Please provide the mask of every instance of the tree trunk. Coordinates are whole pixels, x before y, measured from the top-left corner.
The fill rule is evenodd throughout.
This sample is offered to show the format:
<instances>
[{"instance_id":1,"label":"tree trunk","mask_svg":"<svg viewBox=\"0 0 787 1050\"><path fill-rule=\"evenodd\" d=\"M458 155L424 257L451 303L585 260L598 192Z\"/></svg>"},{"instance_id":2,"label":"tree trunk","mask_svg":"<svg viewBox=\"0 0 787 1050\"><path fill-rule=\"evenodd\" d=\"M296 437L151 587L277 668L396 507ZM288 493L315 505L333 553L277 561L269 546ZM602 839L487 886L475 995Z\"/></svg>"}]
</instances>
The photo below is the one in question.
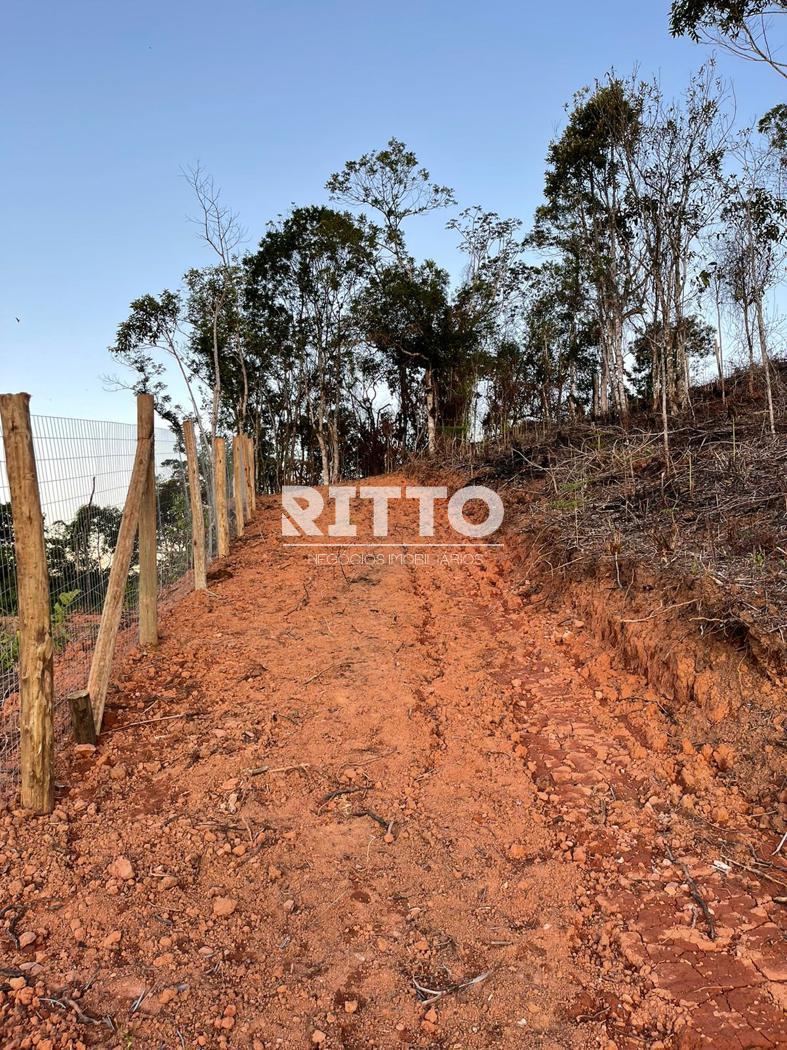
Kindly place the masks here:
<instances>
[{"instance_id":1,"label":"tree trunk","mask_svg":"<svg viewBox=\"0 0 787 1050\"><path fill-rule=\"evenodd\" d=\"M609 370L608 351L606 345L602 345L601 354L600 371L598 393L598 414L601 418L608 419L609 411Z\"/></svg>"},{"instance_id":2,"label":"tree trunk","mask_svg":"<svg viewBox=\"0 0 787 1050\"><path fill-rule=\"evenodd\" d=\"M754 394L754 346L750 320L749 303L744 300L743 307L743 317L749 360L748 390L750 394Z\"/></svg>"},{"instance_id":3,"label":"tree trunk","mask_svg":"<svg viewBox=\"0 0 787 1050\"><path fill-rule=\"evenodd\" d=\"M569 409L569 418L572 423L576 422L578 401L577 388L576 363L572 361L569 368L569 397L568 401Z\"/></svg>"},{"instance_id":4,"label":"tree trunk","mask_svg":"<svg viewBox=\"0 0 787 1050\"><path fill-rule=\"evenodd\" d=\"M333 422L330 427L331 475L331 483L338 483L341 476L341 463L338 428L337 424Z\"/></svg>"},{"instance_id":5,"label":"tree trunk","mask_svg":"<svg viewBox=\"0 0 787 1050\"><path fill-rule=\"evenodd\" d=\"M409 394L407 372L404 355L400 353L398 362L400 405L401 425L400 438L400 444L403 451L407 449L407 437L409 426Z\"/></svg>"},{"instance_id":6,"label":"tree trunk","mask_svg":"<svg viewBox=\"0 0 787 1050\"><path fill-rule=\"evenodd\" d=\"M649 336L650 356L651 362L650 366L651 376L651 408L654 413L659 409L661 398L661 390L663 385L661 344L656 340L655 333Z\"/></svg>"},{"instance_id":7,"label":"tree trunk","mask_svg":"<svg viewBox=\"0 0 787 1050\"><path fill-rule=\"evenodd\" d=\"M755 306L757 321L762 363L765 381L767 404L769 417L770 431L772 435L776 434L769 360L767 349L767 340L765 320L762 302L762 298L759 295L755 301Z\"/></svg>"},{"instance_id":8,"label":"tree trunk","mask_svg":"<svg viewBox=\"0 0 787 1050\"><path fill-rule=\"evenodd\" d=\"M628 399L625 387L625 374L622 344L623 335L622 330L622 322L619 317L615 317L611 325L610 337L611 341L611 352L613 399L616 412L621 423L625 425L628 418Z\"/></svg>"},{"instance_id":9,"label":"tree trunk","mask_svg":"<svg viewBox=\"0 0 787 1050\"><path fill-rule=\"evenodd\" d=\"M331 483L327 443L323 432L317 429L316 435L321 457L321 485L328 485Z\"/></svg>"},{"instance_id":10,"label":"tree trunk","mask_svg":"<svg viewBox=\"0 0 787 1050\"><path fill-rule=\"evenodd\" d=\"M429 455L434 455L436 451L436 402L434 376L433 370L429 366L425 371L424 378L427 424L427 442Z\"/></svg>"},{"instance_id":11,"label":"tree trunk","mask_svg":"<svg viewBox=\"0 0 787 1050\"><path fill-rule=\"evenodd\" d=\"M715 345L715 350L723 404L726 404L726 395L724 370L721 313L718 284L716 290L717 339Z\"/></svg>"},{"instance_id":12,"label":"tree trunk","mask_svg":"<svg viewBox=\"0 0 787 1050\"><path fill-rule=\"evenodd\" d=\"M690 379L688 359L685 348L685 341L681 331L681 323L676 321L675 352L676 386L677 404L679 408L684 409L690 400Z\"/></svg>"},{"instance_id":13,"label":"tree trunk","mask_svg":"<svg viewBox=\"0 0 787 1050\"><path fill-rule=\"evenodd\" d=\"M600 404L600 375L597 369L593 371L592 382L592 415L593 419L598 419L601 413Z\"/></svg>"},{"instance_id":14,"label":"tree trunk","mask_svg":"<svg viewBox=\"0 0 787 1050\"><path fill-rule=\"evenodd\" d=\"M668 403L666 377L666 368L667 364L666 355L666 345L662 343L662 364L661 395L662 435L665 460L665 467L669 466L670 459L669 436Z\"/></svg>"}]
</instances>

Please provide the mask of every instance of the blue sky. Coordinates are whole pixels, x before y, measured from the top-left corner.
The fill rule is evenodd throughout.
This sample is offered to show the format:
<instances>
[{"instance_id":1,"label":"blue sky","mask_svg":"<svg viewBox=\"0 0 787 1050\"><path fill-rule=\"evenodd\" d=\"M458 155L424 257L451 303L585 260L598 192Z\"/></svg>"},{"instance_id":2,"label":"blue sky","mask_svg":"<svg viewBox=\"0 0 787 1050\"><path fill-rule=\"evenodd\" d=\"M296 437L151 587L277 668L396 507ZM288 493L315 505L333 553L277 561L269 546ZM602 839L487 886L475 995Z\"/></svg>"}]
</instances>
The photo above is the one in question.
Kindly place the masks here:
<instances>
[{"instance_id":1,"label":"blue sky","mask_svg":"<svg viewBox=\"0 0 787 1050\"><path fill-rule=\"evenodd\" d=\"M573 91L610 68L659 75L667 93L678 92L707 50L667 35L668 0L565 0L559 5L506 0L430 0L382 5L345 0L271 2L182 0L121 4L6 0L0 25L0 89L2 93L3 192L0 196L0 390L32 392L34 412L122 420L135 418L130 394L105 391L101 376L122 371L105 350L134 296L175 286L186 267L209 261L187 219L194 207L178 170L199 160L222 188L227 202L240 213L252 246L268 220L291 205L325 200L324 181L347 160L384 143L392 134L408 142L438 181L453 186L461 206L474 204L528 220L540 197L545 151ZM779 101L780 78L763 68L721 55L720 72L733 80L739 120L747 121ZM411 222L409 241L419 258L429 255L456 273L459 266L453 235L444 230L446 215Z\"/></svg>"}]
</instances>

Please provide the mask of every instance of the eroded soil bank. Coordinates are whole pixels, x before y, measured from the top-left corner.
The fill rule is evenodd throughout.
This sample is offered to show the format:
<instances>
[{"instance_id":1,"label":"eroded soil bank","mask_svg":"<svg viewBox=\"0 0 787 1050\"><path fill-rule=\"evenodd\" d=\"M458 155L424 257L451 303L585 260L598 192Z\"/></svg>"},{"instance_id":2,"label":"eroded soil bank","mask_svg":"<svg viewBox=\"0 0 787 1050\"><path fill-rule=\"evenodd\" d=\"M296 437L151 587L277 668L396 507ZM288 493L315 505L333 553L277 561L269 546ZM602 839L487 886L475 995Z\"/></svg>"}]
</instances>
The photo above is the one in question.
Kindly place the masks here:
<instances>
[{"instance_id":1,"label":"eroded soil bank","mask_svg":"<svg viewBox=\"0 0 787 1050\"><path fill-rule=\"evenodd\" d=\"M402 1047L775 1047L787 1044L784 923L787 863L773 854L779 834L735 772L746 762L731 744L677 737L673 699L628 671L580 615L528 592L515 550L431 548L425 565L392 546L349 559L359 564L315 564L315 551L282 546L278 500L271 500L209 582L210 593L190 596L165 616L159 650L129 657L111 697L105 731L95 753L69 753L61 763L62 797L52 818L29 818L7 807L0 824L1 979L0 1027L2 1047ZM413 508L392 507L392 541L413 538ZM438 510L438 542L453 540Z\"/></svg>"}]
</instances>

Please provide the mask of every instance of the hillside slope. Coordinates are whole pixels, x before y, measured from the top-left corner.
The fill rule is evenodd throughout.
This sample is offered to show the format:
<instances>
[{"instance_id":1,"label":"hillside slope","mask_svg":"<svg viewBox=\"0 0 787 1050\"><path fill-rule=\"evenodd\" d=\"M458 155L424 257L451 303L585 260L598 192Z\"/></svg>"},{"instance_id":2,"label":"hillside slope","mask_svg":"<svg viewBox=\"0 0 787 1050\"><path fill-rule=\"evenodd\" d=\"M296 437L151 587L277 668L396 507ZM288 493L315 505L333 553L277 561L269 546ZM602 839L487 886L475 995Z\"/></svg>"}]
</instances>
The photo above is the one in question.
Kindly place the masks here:
<instances>
[{"instance_id":1,"label":"hillside slope","mask_svg":"<svg viewBox=\"0 0 787 1050\"><path fill-rule=\"evenodd\" d=\"M95 753L76 748L60 762L61 798L52 818L30 818L7 806L0 819L0 934L3 944L0 1038L3 1047L348 1047L775 1047L787 1043L784 937L787 863L772 854L779 841L735 779L740 757L731 749L686 741L679 753L670 745L669 701L593 638L585 622L524 592L512 549L475 551L470 559L435 551L430 564L408 564L397 547L355 564L314 565L313 553L281 546L278 501L270 498L230 557L213 569L207 594L192 594L166 615L158 650L130 656L110 698L105 730ZM409 510L391 509L395 539L410 536Z\"/></svg>"}]
</instances>

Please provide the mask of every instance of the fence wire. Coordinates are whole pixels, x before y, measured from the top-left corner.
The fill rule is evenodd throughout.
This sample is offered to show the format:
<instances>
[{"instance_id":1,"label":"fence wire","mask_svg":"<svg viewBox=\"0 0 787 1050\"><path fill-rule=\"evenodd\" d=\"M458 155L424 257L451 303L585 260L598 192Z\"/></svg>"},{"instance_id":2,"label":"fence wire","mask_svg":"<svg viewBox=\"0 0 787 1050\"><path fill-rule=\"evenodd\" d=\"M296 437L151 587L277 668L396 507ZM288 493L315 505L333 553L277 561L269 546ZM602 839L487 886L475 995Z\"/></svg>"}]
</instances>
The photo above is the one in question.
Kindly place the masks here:
<instances>
[{"instance_id":1,"label":"fence wire","mask_svg":"<svg viewBox=\"0 0 787 1050\"><path fill-rule=\"evenodd\" d=\"M33 415L31 421L43 517L49 576L54 657L56 746L69 731L68 695L86 686L137 444L136 426L102 421ZM19 779L19 692L17 590L11 506L3 447L0 441L0 792L15 786ZM186 469L180 442L169 428L154 429L158 536L158 568L160 608L186 588L179 584L191 567L191 521ZM116 660L137 641L139 551L135 543L115 652ZM214 544L209 514L206 519L207 559L212 559Z\"/></svg>"}]
</instances>

